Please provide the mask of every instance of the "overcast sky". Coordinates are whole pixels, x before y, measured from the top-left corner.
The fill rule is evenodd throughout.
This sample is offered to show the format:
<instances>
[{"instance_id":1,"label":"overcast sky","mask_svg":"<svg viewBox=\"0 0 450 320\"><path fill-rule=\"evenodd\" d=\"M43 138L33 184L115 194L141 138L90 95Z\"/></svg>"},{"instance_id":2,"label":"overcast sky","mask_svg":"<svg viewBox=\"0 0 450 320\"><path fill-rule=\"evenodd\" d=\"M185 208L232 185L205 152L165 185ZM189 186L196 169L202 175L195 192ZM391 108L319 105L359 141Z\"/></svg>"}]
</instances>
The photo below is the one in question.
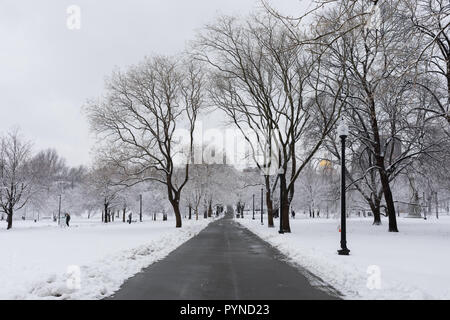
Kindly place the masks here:
<instances>
[{"instance_id":1,"label":"overcast sky","mask_svg":"<svg viewBox=\"0 0 450 320\"><path fill-rule=\"evenodd\" d=\"M259 0L83 0L38 0L0 0L0 132L4 133L17 125L25 137L33 141L35 149L54 148L72 165L90 164L90 150L95 140L90 136L87 121L80 109L87 99L99 96L104 88L104 80L116 66L122 67L139 62L145 55L160 54L173 54L184 50L187 41L191 40L199 29L220 14L247 14L261 7ZM309 0L272 0L280 10L295 16ZM71 5L77 5L81 10L81 30L71 30L67 28L67 8Z\"/></svg>"}]
</instances>

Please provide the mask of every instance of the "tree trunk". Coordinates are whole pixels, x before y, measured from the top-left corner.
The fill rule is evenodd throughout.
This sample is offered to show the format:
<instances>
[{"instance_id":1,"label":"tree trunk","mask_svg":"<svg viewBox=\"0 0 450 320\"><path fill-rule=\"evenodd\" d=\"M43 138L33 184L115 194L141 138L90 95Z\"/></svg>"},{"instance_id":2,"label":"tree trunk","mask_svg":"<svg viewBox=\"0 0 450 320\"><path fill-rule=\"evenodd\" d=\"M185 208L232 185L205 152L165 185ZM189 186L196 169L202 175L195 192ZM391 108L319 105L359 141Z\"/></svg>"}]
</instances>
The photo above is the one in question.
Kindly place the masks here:
<instances>
[{"instance_id":1,"label":"tree trunk","mask_svg":"<svg viewBox=\"0 0 450 320\"><path fill-rule=\"evenodd\" d=\"M182 219L180 210L179 206L179 202L176 200L172 200L174 201L170 201L171 204L173 208L176 220L176 228L181 228L182 226Z\"/></svg>"},{"instance_id":2,"label":"tree trunk","mask_svg":"<svg viewBox=\"0 0 450 320\"><path fill-rule=\"evenodd\" d=\"M434 193L435 197L435 206L436 218L439 219L439 204L438 197L438 193L437 191Z\"/></svg>"},{"instance_id":3,"label":"tree trunk","mask_svg":"<svg viewBox=\"0 0 450 320\"><path fill-rule=\"evenodd\" d=\"M188 219L191 220L192 218L192 207L193 206L189 205L189 215Z\"/></svg>"},{"instance_id":4,"label":"tree trunk","mask_svg":"<svg viewBox=\"0 0 450 320\"><path fill-rule=\"evenodd\" d=\"M11 207L9 210L9 212L7 212L7 230L8 230L12 229L13 219L13 211Z\"/></svg>"},{"instance_id":5,"label":"tree trunk","mask_svg":"<svg viewBox=\"0 0 450 320\"><path fill-rule=\"evenodd\" d=\"M381 225L381 215L380 204L379 202L375 203L374 203L371 201L369 201L369 205L373 214L374 218L373 226L374 225Z\"/></svg>"},{"instance_id":6,"label":"tree trunk","mask_svg":"<svg viewBox=\"0 0 450 320\"><path fill-rule=\"evenodd\" d=\"M127 222L126 221L126 209L124 206L123 211L123 215L122 220L123 218L123 223Z\"/></svg>"},{"instance_id":7,"label":"tree trunk","mask_svg":"<svg viewBox=\"0 0 450 320\"><path fill-rule=\"evenodd\" d=\"M266 175L265 177L266 197L266 201L268 221L268 226L269 228L273 228L274 226L273 207L273 202L271 198L270 187L270 177Z\"/></svg>"},{"instance_id":8,"label":"tree trunk","mask_svg":"<svg viewBox=\"0 0 450 320\"><path fill-rule=\"evenodd\" d=\"M104 217L104 222L107 223L108 223L108 205L106 202L104 205L105 212Z\"/></svg>"},{"instance_id":9,"label":"tree trunk","mask_svg":"<svg viewBox=\"0 0 450 320\"><path fill-rule=\"evenodd\" d=\"M285 233L289 233L291 232L289 219L290 219L289 212L289 201L288 192L287 188L285 175L281 175L280 183L281 191L281 199L282 203L281 210L280 214L282 215L282 228Z\"/></svg>"},{"instance_id":10,"label":"tree trunk","mask_svg":"<svg viewBox=\"0 0 450 320\"><path fill-rule=\"evenodd\" d=\"M208 217L212 217L212 211L213 213L212 208L212 200L209 201L208 213Z\"/></svg>"},{"instance_id":11,"label":"tree trunk","mask_svg":"<svg viewBox=\"0 0 450 320\"><path fill-rule=\"evenodd\" d=\"M273 202L269 195L269 197L267 197L267 195L271 193L269 192L266 193L266 201L268 220L268 226L269 228L273 228L274 227L274 223L273 206Z\"/></svg>"},{"instance_id":12,"label":"tree trunk","mask_svg":"<svg viewBox=\"0 0 450 320\"><path fill-rule=\"evenodd\" d=\"M371 125L373 133L375 143L374 150L376 163L378 167L378 170L383 191L384 197L386 203L388 219L389 223L389 232L398 232L396 215L395 212L395 208L392 193L389 182L389 178L386 172L385 167L385 160L381 150L381 142L379 129L376 114L376 110L375 105L374 96L372 92L367 92L370 106L370 115Z\"/></svg>"},{"instance_id":13,"label":"tree trunk","mask_svg":"<svg viewBox=\"0 0 450 320\"><path fill-rule=\"evenodd\" d=\"M389 232L398 232L394 203L392 193L389 182L389 178L386 172L385 167L385 161L384 156L381 155L381 145L380 138L376 116L374 104L373 97L371 97L371 115L372 127L374 135L374 138L376 142L375 147L375 154L376 164L377 164L384 197L386 204L388 218L389 224Z\"/></svg>"},{"instance_id":14,"label":"tree trunk","mask_svg":"<svg viewBox=\"0 0 450 320\"><path fill-rule=\"evenodd\" d=\"M380 208L378 207L372 209L372 214L373 212L374 218L373 225L379 225L383 224L381 222L381 217Z\"/></svg>"},{"instance_id":15,"label":"tree trunk","mask_svg":"<svg viewBox=\"0 0 450 320\"><path fill-rule=\"evenodd\" d=\"M386 204L389 224L389 232L398 232L397 222L394 203L392 193L389 182L388 178L384 169L384 159L383 161L378 163L379 167L379 171L381 183L383 188L383 192Z\"/></svg>"}]
</instances>

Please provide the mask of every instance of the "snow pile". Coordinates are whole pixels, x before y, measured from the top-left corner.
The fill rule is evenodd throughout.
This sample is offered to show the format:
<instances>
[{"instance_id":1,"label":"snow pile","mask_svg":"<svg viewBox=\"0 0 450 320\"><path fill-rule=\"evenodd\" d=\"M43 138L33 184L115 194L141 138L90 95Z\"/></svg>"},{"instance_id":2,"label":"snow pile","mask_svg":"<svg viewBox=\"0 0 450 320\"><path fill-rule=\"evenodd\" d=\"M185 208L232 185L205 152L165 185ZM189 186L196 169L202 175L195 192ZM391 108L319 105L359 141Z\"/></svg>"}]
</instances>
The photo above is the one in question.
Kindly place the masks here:
<instances>
[{"instance_id":1,"label":"snow pile","mask_svg":"<svg viewBox=\"0 0 450 320\"><path fill-rule=\"evenodd\" d=\"M450 250L450 217L444 216L438 220L406 219L398 219L400 233L387 233L387 221L383 221L383 226L372 226L370 219L349 219L347 225L347 235L348 247L351 251L350 256L340 256L336 253L340 245L339 220L331 219L303 219L291 220L291 234L278 235L278 220L275 228L270 229L256 220L246 219L235 219L240 223L281 251L291 262L307 269L327 282L343 293L348 299L450 299Z\"/></svg>"},{"instance_id":2,"label":"snow pile","mask_svg":"<svg viewBox=\"0 0 450 320\"><path fill-rule=\"evenodd\" d=\"M14 230L0 230L0 241L2 245L2 262L0 266L0 299L99 299L109 296L119 289L122 283L144 268L161 259L182 244L200 232L212 220L184 221L183 228L175 229L173 221L151 221L129 225L119 222L111 223L107 225L80 220L74 222L71 228L59 228L45 223L41 224L17 223Z\"/></svg>"}]
</instances>

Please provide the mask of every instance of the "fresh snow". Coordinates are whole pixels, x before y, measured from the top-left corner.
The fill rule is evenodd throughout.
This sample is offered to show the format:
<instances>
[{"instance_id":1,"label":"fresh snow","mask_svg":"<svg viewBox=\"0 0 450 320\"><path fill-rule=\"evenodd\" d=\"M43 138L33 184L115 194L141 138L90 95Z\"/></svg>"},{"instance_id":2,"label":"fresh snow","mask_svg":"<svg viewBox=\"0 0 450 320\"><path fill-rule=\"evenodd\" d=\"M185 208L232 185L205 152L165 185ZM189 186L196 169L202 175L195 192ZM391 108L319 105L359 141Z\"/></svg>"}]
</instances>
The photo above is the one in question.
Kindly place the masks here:
<instances>
[{"instance_id":1,"label":"fresh snow","mask_svg":"<svg viewBox=\"0 0 450 320\"><path fill-rule=\"evenodd\" d=\"M248 216L244 219L235 219L240 223L278 249L294 264L303 267L333 286L342 293L346 299L450 299L450 216L443 216L438 220L434 218L426 220L398 218L399 233L387 233L387 220L380 226L373 226L370 219L352 218L347 221L347 241L351 256L340 256L336 253L340 246L339 219L290 219L292 234L278 234L278 220L275 220L275 228L269 229L265 220L262 226L259 219L252 220ZM376 289L377 277L381 286Z\"/></svg>"},{"instance_id":2,"label":"fresh snow","mask_svg":"<svg viewBox=\"0 0 450 320\"><path fill-rule=\"evenodd\" d=\"M189 239L200 232L212 220L184 220L182 229L176 229L174 220L170 221L149 221L141 223L126 224L118 221L106 224L100 222L73 218L70 228L57 227L53 222L14 221L13 230L6 231L5 223L0 224L1 261L0 266L0 299L100 299L108 296L117 291L123 282L144 268L161 259ZM79 269L80 282L76 281Z\"/></svg>"}]
</instances>

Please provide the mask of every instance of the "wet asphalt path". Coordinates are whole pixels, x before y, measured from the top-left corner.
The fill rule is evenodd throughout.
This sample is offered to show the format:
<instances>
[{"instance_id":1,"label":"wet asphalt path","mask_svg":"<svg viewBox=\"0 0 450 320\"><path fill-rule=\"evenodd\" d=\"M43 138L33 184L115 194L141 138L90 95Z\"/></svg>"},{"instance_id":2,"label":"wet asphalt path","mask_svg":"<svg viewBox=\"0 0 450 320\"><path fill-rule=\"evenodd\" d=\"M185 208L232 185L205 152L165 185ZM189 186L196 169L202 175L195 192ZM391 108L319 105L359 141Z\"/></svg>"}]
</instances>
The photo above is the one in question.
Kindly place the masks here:
<instances>
[{"instance_id":1,"label":"wet asphalt path","mask_svg":"<svg viewBox=\"0 0 450 320\"><path fill-rule=\"evenodd\" d=\"M118 292L108 299L135 300L290 300L315 299L338 299L334 290L310 274L283 261L283 256L275 249L255 235L235 222L229 216L211 224L198 235L181 246L162 260L153 264L135 276L127 280Z\"/></svg>"}]
</instances>

